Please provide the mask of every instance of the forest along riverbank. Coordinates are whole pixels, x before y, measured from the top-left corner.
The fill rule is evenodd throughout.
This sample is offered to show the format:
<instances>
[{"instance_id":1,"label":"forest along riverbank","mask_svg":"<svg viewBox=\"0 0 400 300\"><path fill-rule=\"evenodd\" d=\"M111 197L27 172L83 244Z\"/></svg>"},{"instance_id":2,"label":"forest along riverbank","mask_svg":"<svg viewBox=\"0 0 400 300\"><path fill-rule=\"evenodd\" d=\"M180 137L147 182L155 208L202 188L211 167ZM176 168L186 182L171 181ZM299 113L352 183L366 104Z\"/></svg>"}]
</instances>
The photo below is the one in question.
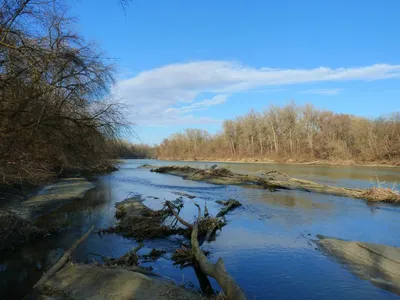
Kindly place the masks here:
<instances>
[{"instance_id":1,"label":"forest along riverbank","mask_svg":"<svg viewBox=\"0 0 400 300\"><path fill-rule=\"evenodd\" d=\"M343 160L297 160L291 159L281 160L277 160L258 158L244 158L240 159L228 158L220 158L205 158L187 159L177 160L184 162L196 162L213 163L252 164L276 164L299 165L305 165L328 166L349 166L372 167L383 167L396 168L400 167L400 161L365 161ZM161 157L160 156L160 160L172 161L176 161L176 159L172 159Z\"/></svg>"},{"instance_id":2,"label":"forest along riverbank","mask_svg":"<svg viewBox=\"0 0 400 300\"><path fill-rule=\"evenodd\" d=\"M214 266L219 258L223 258L225 269L250 299L254 298L261 299L268 293L272 298L291 299L300 295L309 299L336 299L341 298L364 299L394 299L396 290L379 277L370 283L353 269L352 263L344 264L329 252L321 251L315 242L320 234L348 240L398 246L400 238L398 220L399 209L391 204L351 201L347 198L307 192L303 190L257 189L224 184L216 185L153 172L148 169L139 167L144 164L166 165L171 162L148 160L126 160L119 170L96 178L96 188L89 190L83 198L66 202L45 215L39 216L35 225L42 226L62 225L66 230L42 240L19 247L0 260L0 295L6 299L18 299L31 292L33 287L50 267L55 265L61 256L94 225L93 231L69 255L74 264L67 263L43 285L76 297L83 293L107 293L105 284L97 289L77 289L71 281L71 273L79 274L75 279L83 282L87 276L89 285L92 272L98 272L105 281L112 276L139 283L125 286L111 284L108 292L141 293L146 290L145 286L152 286L161 299L177 298L176 293L187 291L171 289L158 283L168 277L174 281L173 287L182 283L197 294L189 294L196 298L202 289L207 290L206 280L199 282L194 265L187 260L193 246L187 229L194 225L198 215L204 218L206 213L215 218L231 204L219 200L237 199L242 205L225 213L226 224L207 237L208 230L202 229L204 237L199 239L200 248L205 252L207 260ZM302 173L301 178L317 178L339 185L345 180L349 186L367 187L370 183L364 171L338 175L338 168L322 168L311 166L300 166L295 170L289 170L290 174ZM240 170L254 175L265 166L228 164L232 172ZM131 218L128 207L121 208L128 204L140 207L145 216L138 216L143 222ZM390 183L396 181L396 174L384 169L375 170ZM155 219L163 221L166 227L157 226L148 232L146 220L150 214L152 225ZM166 200L170 201L179 217L189 225L176 221L173 211L169 210ZM212 279L209 283L215 292L222 291L220 284ZM206 164L196 163L192 166L204 169ZM169 231L167 236L153 235L164 231ZM19 290L11 288L17 281ZM194 203L200 204L200 215ZM132 221L140 227L131 227ZM163 292L155 287L162 287Z\"/></svg>"},{"instance_id":3,"label":"forest along riverbank","mask_svg":"<svg viewBox=\"0 0 400 300\"><path fill-rule=\"evenodd\" d=\"M281 161L329 161L336 162L345 161L363 164L367 162L398 165L400 161L399 145L400 129L400 118L398 112L375 120L349 115L319 110L311 105L298 105L293 102L284 106L271 106L262 113L253 111L232 120L224 120L221 131L216 134L211 134L205 130L192 128L171 135L162 141L157 150L157 157L179 160L205 159L222 157L232 159L264 160L266 158Z\"/></svg>"}]
</instances>

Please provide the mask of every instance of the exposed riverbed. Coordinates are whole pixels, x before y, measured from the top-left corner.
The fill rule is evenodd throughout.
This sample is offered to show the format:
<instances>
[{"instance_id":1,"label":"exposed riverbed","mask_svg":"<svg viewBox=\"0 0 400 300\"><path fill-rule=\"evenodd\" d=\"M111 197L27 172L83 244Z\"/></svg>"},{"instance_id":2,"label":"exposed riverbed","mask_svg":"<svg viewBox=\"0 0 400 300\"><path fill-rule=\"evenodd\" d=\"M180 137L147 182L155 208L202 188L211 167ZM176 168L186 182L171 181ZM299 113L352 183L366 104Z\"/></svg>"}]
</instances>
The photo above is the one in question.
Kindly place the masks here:
<instances>
[{"instance_id":1,"label":"exposed riverbed","mask_svg":"<svg viewBox=\"0 0 400 300\"><path fill-rule=\"evenodd\" d=\"M196 196L193 200L202 205L206 201L209 208L216 208L215 200L234 198L242 202L244 206L227 215L229 223L219 234L216 240L203 246L212 252L211 261L222 257L228 270L251 299L394 299L398 296L391 292L389 286L375 285L363 278L362 272L348 267L318 250L314 241L317 234L345 239L376 243L400 247L400 207L387 204L368 204L361 200L297 191L283 191L271 192L267 190L247 189L235 186L220 186L199 182L187 181L175 176L154 173L137 167L145 163L156 165L179 164L168 161L127 160L117 172L96 178L97 187L87 193L85 197L55 209L38 219L38 225L51 223L69 228L64 233L22 248L16 252L0 258L0 299L18 299L23 297L40 277L50 252L55 253L59 248L66 249L92 225L100 229L115 224L115 203L123 200L132 194L139 194L146 198L145 205L158 210L165 199L172 200L177 198L176 191ZM356 188L366 188L376 185L376 180L392 185L400 180L400 170L396 168L378 168L292 165L217 163L222 167L227 167L233 171L243 173L256 173L268 170L278 170L292 176L327 184ZM137 242L114 234L100 235L92 234L74 253L74 260L83 262L100 261L100 256L119 257L134 247ZM139 254L146 254L153 248L164 248L168 253L157 261L144 264L153 267L155 272L196 289L199 284L192 268L181 269L168 259L176 246L176 237L146 241ZM191 221L196 213L196 208L187 201L183 217ZM185 162L180 164L204 167L207 163Z\"/></svg>"}]
</instances>

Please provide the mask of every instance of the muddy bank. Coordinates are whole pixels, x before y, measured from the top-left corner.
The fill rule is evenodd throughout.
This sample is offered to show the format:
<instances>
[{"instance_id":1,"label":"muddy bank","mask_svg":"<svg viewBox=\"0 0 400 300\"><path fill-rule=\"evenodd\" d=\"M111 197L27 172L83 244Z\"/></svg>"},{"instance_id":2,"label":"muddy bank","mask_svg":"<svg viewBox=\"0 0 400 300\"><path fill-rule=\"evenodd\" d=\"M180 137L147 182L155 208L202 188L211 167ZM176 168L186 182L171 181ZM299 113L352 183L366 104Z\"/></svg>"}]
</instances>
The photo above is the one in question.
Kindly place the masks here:
<instances>
[{"instance_id":1,"label":"muddy bank","mask_svg":"<svg viewBox=\"0 0 400 300\"><path fill-rule=\"evenodd\" d=\"M217 168L215 165L207 169L202 169L185 166L171 166L155 167L151 169L151 172L180 176L189 180L202 181L215 184L232 185L240 185L246 187L253 187L273 190L277 189L300 190L324 194L354 198L377 202L400 203L400 193L389 188L381 188L375 187L368 189L356 189L331 186L305 180L290 177L283 173L276 171L268 171L260 176L242 174L236 173L224 168Z\"/></svg>"},{"instance_id":2,"label":"muddy bank","mask_svg":"<svg viewBox=\"0 0 400 300\"><path fill-rule=\"evenodd\" d=\"M53 184L43 187L37 194L23 202L22 205L26 206L35 205L41 205L58 202L66 201L83 198L86 193L87 192L95 187L93 183L84 178L65 178Z\"/></svg>"},{"instance_id":3,"label":"muddy bank","mask_svg":"<svg viewBox=\"0 0 400 300\"><path fill-rule=\"evenodd\" d=\"M0 251L9 251L24 244L35 242L56 233L60 230L56 226L40 225L36 223L38 217L47 213L55 206L77 199L82 199L87 192L96 186L85 178L67 178L46 186L36 191L29 197L29 190L20 195L14 195L9 193L4 197L0 211Z\"/></svg>"},{"instance_id":4,"label":"muddy bank","mask_svg":"<svg viewBox=\"0 0 400 300\"><path fill-rule=\"evenodd\" d=\"M359 271L357 274L375 284L393 291L400 294L400 248L377 244L355 241L349 241L321 236L317 236L319 237L317 244L327 253L337 258L346 264L347 264Z\"/></svg>"},{"instance_id":5,"label":"muddy bank","mask_svg":"<svg viewBox=\"0 0 400 300\"><path fill-rule=\"evenodd\" d=\"M181 287L173 283L156 278L152 278L143 274L124 268L116 268L100 266L75 264L70 263L63 268L49 279L38 291L42 295L59 299L160 299L169 299L173 300L182 299L203 299L201 295L188 291Z\"/></svg>"},{"instance_id":6,"label":"muddy bank","mask_svg":"<svg viewBox=\"0 0 400 300\"><path fill-rule=\"evenodd\" d=\"M200 295L196 293L190 292L159 276L137 266L138 262L137 252L144 244L139 244L136 248L124 255L118 259L107 259L104 265L92 264L76 264L71 262L71 256L73 251L82 243L83 243L92 232L94 227L92 226L83 236L79 238L47 272L43 274L42 278L34 285L35 293L39 298L48 297L59 299L201 299Z\"/></svg>"}]
</instances>

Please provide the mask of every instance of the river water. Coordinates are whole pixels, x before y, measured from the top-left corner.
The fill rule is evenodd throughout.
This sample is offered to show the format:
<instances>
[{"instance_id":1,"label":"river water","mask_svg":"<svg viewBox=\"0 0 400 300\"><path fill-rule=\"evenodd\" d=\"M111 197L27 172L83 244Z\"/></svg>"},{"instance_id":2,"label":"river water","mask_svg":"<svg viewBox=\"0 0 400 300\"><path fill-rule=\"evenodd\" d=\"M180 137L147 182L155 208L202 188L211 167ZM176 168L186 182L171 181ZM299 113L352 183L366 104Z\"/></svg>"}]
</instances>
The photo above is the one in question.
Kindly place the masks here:
<instances>
[{"instance_id":1,"label":"river water","mask_svg":"<svg viewBox=\"0 0 400 300\"><path fill-rule=\"evenodd\" d=\"M152 173L147 169L137 168L144 163L155 165L181 164L204 167L207 163L197 162L190 163L138 160L126 160L118 171L95 178L98 186L86 195L84 199L71 202L39 217L37 223L60 225L68 229L61 234L22 248L6 257L0 257L0 299L19 299L28 293L33 285L41 276L49 254L67 248L93 224L97 229L114 225L115 203L133 195L142 195L149 208L160 209L164 199L173 200L177 198L176 191L196 196L193 200L183 198L186 203L182 217L191 221L195 218L197 210L192 201L202 205L206 203L211 214L220 208L215 200L234 198L242 202L243 206L227 215L228 223L213 242L204 244L204 248L211 251L211 260L216 261L219 257L223 258L227 269L251 299L396 299L397 295L365 279L362 273L321 252L314 242L318 234L338 238L376 243L400 247L400 207L386 204L368 204L364 201L340 197L310 193L303 191L282 191L272 192L267 190L243 188L235 186L220 186L199 182L187 181L175 176ZM222 167L226 167L236 172L257 174L267 170L278 170L295 177L341 186L364 188L376 185L377 180L383 185L388 184L392 185L400 181L400 170L396 168L383 168L258 164L217 163ZM181 238L176 235L168 238L147 241L138 254L146 254L153 248L162 248L168 252L156 262L144 263L143 266L152 266L155 272L189 288L197 289L199 284L192 268L181 269L173 264L169 258ZM134 247L137 241L112 234L103 235L93 234L73 253L73 260L82 262L102 261L100 256L119 257Z\"/></svg>"}]
</instances>

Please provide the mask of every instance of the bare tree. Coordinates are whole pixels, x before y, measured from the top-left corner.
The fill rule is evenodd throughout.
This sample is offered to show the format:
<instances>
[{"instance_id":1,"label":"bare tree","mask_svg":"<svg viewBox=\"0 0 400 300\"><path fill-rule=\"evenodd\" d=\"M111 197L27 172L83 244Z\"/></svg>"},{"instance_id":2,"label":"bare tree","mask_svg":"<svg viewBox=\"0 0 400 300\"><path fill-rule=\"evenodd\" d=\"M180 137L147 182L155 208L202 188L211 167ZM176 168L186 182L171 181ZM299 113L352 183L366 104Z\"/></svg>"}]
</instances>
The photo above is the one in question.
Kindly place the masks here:
<instances>
[{"instance_id":1,"label":"bare tree","mask_svg":"<svg viewBox=\"0 0 400 300\"><path fill-rule=\"evenodd\" d=\"M110 88L113 83L113 66L106 61L96 45L86 42L71 29L72 19L66 17L66 9L62 1L52 0L35 1L31 0L4 0L0 7L0 138L0 183L31 182L39 182L59 173L74 169L91 169L106 167L109 163L108 145L112 140L117 139L126 124L123 118L123 107L109 97Z\"/></svg>"},{"instance_id":2,"label":"bare tree","mask_svg":"<svg viewBox=\"0 0 400 300\"><path fill-rule=\"evenodd\" d=\"M284 107L271 106L261 114L252 111L245 116L223 122L223 133L202 139L201 147L195 146L192 133L174 135L163 142L158 149L158 156L162 158L185 159L197 156L207 159L227 159L272 158L276 160L298 159L305 160L319 159L340 160L375 161L399 163L400 155L400 117L399 113L373 120L354 116L317 110L310 105L300 106L291 103Z\"/></svg>"}]
</instances>

